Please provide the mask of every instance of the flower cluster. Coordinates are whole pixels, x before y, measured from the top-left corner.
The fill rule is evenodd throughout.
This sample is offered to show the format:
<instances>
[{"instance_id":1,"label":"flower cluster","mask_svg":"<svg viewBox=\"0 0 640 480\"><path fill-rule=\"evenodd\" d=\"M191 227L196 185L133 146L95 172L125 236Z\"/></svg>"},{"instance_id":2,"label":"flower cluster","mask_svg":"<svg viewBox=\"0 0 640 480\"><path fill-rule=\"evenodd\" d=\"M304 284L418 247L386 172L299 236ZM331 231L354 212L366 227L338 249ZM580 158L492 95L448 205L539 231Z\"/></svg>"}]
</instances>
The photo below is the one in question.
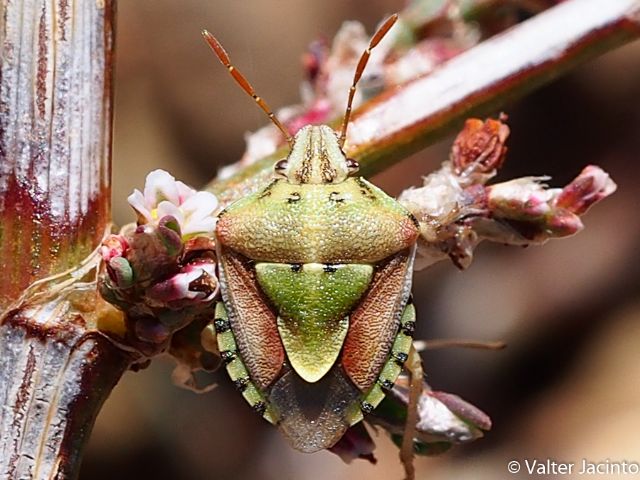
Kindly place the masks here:
<instances>
[{"instance_id":1,"label":"flower cluster","mask_svg":"<svg viewBox=\"0 0 640 480\"><path fill-rule=\"evenodd\" d=\"M462 270L470 264L475 246L482 240L486 240L515 245L540 244L551 238L563 237L577 233L583 228L581 216L594 204L610 195L616 190L616 186L607 173L597 166L587 166L573 181L563 188L550 188L544 183L548 177L526 177L491 185L484 185L493 177L504 161L507 150L505 143L510 131L504 122L507 116L501 115L499 119L469 119L454 142L450 158L439 170L425 177L423 187L407 189L398 199L419 220L421 233L415 267L421 269L448 257Z\"/></svg>"},{"instance_id":2,"label":"flower cluster","mask_svg":"<svg viewBox=\"0 0 640 480\"><path fill-rule=\"evenodd\" d=\"M546 178L527 177L486 187L482 200L496 221L509 228L515 234L509 243L540 243L551 237L562 237L574 234L582 230L583 224L580 215L586 213L590 206L615 192L616 185L606 172L596 166L587 166L575 179L563 188L548 188L542 183ZM490 229L485 236L489 237Z\"/></svg>"},{"instance_id":3,"label":"flower cluster","mask_svg":"<svg viewBox=\"0 0 640 480\"><path fill-rule=\"evenodd\" d=\"M133 339L148 345L150 349L164 348L171 335L210 308L219 290L216 272L215 244L213 240L218 204L216 197L209 192L199 192L176 180L165 171L156 170L147 175L144 192L136 191L127 199L138 215L137 224L125 226L119 234L111 235L103 242L100 251L105 267L100 279L100 291L104 298L127 313L127 319Z\"/></svg>"}]
</instances>

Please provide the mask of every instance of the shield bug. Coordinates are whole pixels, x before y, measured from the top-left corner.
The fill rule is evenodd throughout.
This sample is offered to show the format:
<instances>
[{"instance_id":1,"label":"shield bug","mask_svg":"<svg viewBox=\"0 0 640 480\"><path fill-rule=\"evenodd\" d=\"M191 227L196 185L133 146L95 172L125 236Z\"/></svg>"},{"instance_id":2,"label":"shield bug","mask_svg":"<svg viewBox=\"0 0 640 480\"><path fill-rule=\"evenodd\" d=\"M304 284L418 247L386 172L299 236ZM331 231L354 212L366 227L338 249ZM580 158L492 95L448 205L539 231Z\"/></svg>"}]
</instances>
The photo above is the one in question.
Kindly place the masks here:
<instances>
[{"instance_id":1,"label":"shield bug","mask_svg":"<svg viewBox=\"0 0 640 480\"><path fill-rule=\"evenodd\" d=\"M239 85L253 98L285 136L291 148L287 158L275 163L275 178L266 186L222 210L215 230L222 299L216 306L214 323L219 349L230 377L254 410L282 431L293 447L306 453L332 447L349 428L375 409L397 378L411 352L415 313L410 297L413 263L419 223L401 204L357 174L358 162L347 158L343 150L354 94L371 52L398 19L394 14L379 27L357 65L340 133L327 126L304 126L293 139L245 78L231 63L228 55L215 37L205 30L202 35Z\"/></svg>"}]
</instances>

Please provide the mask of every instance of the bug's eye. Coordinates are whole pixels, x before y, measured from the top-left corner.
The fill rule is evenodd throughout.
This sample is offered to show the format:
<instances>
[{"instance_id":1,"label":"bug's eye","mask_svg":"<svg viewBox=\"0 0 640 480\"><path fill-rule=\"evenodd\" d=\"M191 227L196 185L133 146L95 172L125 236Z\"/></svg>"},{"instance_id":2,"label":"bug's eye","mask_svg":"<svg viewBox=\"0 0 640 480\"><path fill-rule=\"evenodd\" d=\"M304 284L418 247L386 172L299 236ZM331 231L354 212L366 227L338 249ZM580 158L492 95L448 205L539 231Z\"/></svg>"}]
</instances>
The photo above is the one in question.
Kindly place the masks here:
<instances>
[{"instance_id":1,"label":"bug's eye","mask_svg":"<svg viewBox=\"0 0 640 480\"><path fill-rule=\"evenodd\" d=\"M288 166L288 163L286 159L282 159L277 162L274 166L274 168L275 172L282 175Z\"/></svg>"},{"instance_id":2,"label":"bug's eye","mask_svg":"<svg viewBox=\"0 0 640 480\"><path fill-rule=\"evenodd\" d=\"M358 171L360 166L359 167L359 163L356 160L349 158L346 161L346 163L349 173L354 173Z\"/></svg>"}]
</instances>

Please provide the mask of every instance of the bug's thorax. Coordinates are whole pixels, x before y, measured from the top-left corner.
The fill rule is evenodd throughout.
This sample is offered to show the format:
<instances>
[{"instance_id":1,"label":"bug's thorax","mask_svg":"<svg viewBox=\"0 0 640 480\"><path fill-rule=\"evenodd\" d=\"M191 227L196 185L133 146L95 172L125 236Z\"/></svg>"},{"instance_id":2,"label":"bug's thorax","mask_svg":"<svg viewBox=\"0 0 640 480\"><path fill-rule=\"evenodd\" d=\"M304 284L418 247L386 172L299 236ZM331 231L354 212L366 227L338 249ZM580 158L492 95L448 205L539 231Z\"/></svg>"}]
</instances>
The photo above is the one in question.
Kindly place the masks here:
<instances>
[{"instance_id":1,"label":"bug's thorax","mask_svg":"<svg viewBox=\"0 0 640 480\"><path fill-rule=\"evenodd\" d=\"M339 145L336 133L329 127L324 125L318 126L309 125L304 127L296 134L291 151L286 161L286 165L280 173L285 176L288 182L294 184L334 184L343 182L348 176L350 172L347 160Z\"/></svg>"}]
</instances>

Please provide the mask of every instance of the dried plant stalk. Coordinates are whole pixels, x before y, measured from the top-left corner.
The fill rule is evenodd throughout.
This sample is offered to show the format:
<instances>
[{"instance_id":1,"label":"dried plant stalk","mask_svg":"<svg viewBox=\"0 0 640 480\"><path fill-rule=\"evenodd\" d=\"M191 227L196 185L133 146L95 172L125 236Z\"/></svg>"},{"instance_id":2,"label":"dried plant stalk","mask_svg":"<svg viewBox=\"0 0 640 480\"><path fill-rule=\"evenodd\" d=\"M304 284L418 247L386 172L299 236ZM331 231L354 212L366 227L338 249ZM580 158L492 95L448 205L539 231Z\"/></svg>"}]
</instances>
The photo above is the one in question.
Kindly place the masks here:
<instances>
[{"instance_id":1,"label":"dried plant stalk","mask_svg":"<svg viewBox=\"0 0 640 480\"><path fill-rule=\"evenodd\" d=\"M0 293L0 397L0 478L75 478L81 454L99 408L132 359L94 329L104 306L94 290L75 291L80 278L60 277L69 284L64 291L35 300L34 289L23 295L29 284L80 264L99 244L109 224L111 121L112 96L111 89L114 6L113 1L23 0L2 0L0 7L0 268L4 277ZM52 281L40 293L59 283Z\"/></svg>"},{"instance_id":2,"label":"dried plant stalk","mask_svg":"<svg viewBox=\"0 0 640 480\"><path fill-rule=\"evenodd\" d=\"M76 303L89 305L101 301L94 290L77 296L71 302L69 298L54 298L49 302L12 311L2 319L5 323L0 330L0 354L2 358L0 369L0 391L3 407L0 417L0 474L1 478L60 479L76 478L84 446L89 436L96 416L108 395L132 360L97 332L87 331L89 312L73 308Z\"/></svg>"},{"instance_id":3,"label":"dried plant stalk","mask_svg":"<svg viewBox=\"0 0 640 480\"><path fill-rule=\"evenodd\" d=\"M0 72L0 266L4 274L0 306L5 306L33 281L75 265L95 248L104 234L109 218L111 123L111 83L110 68L113 40L111 14L112 2L89 2L4 0L0 8L2 56Z\"/></svg>"}]
</instances>

